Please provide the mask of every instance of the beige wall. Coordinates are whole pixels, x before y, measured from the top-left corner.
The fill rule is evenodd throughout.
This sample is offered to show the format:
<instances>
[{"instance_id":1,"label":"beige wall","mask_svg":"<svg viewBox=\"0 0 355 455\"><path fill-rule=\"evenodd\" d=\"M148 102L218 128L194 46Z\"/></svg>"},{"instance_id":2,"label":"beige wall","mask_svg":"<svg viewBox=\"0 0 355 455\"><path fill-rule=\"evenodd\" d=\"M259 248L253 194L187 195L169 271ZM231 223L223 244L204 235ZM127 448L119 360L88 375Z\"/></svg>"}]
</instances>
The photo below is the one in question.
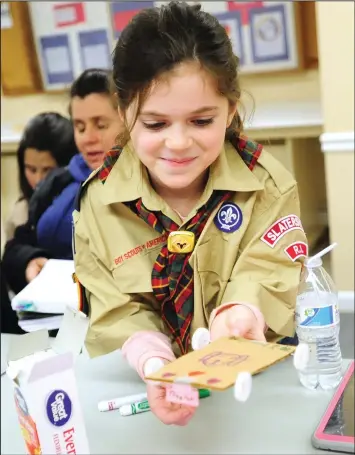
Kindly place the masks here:
<instances>
[{"instance_id":1,"label":"beige wall","mask_svg":"<svg viewBox=\"0 0 355 455\"><path fill-rule=\"evenodd\" d=\"M311 71L279 74L245 76L241 78L241 85L243 89L243 97L246 105L250 104L249 92L254 99L256 108L259 106L272 100L281 102L299 100L319 100L320 96L318 74L318 70L309 70ZM30 95L18 97L11 97L1 96L1 123L13 126L16 130L20 130L29 118L44 110L54 110L66 115L69 101L68 94L48 94Z\"/></svg>"},{"instance_id":2,"label":"beige wall","mask_svg":"<svg viewBox=\"0 0 355 455\"><path fill-rule=\"evenodd\" d=\"M318 37L320 89L324 120L324 133L346 132L354 131L354 2L332 1L330 2L316 2ZM354 290L354 152L344 152L340 151L325 153L325 162L327 186L328 210L331 239L339 244L332 254L332 272L339 290Z\"/></svg>"},{"instance_id":3,"label":"beige wall","mask_svg":"<svg viewBox=\"0 0 355 455\"><path fill-rule=\"evenodd\" d=\"M246 120L252 112L251 106L253 102L248 94L252 95L256 110L263 105L277 102L319 100L320 96L318 70L311 70L304 72L246 76L241 78L244 103L247 107ZM1 96L1 121L3 127L10 127L15 133L20 134L28 119L40 112L47 110L54 110L66 115L67 113L69 99L68 94L50 94L46 94L11 97ZM18 196L16 176L16 160L13 153L2 155L1 182L2 214L4 221ZM267 137L255 139L269 139Z\"/></svg>"},{"instance_id":4,"label":"beige wall","mask_svg":"<svg viewBox=\"0 0 355 455\"><path fill-rule=\"evenodd\" d=\"M339 1L321 2L316 3L318 36L320 88L324 119L324 130L330 132L352 131L354 127L354 2Z\"/></svg>"}]
</instances>

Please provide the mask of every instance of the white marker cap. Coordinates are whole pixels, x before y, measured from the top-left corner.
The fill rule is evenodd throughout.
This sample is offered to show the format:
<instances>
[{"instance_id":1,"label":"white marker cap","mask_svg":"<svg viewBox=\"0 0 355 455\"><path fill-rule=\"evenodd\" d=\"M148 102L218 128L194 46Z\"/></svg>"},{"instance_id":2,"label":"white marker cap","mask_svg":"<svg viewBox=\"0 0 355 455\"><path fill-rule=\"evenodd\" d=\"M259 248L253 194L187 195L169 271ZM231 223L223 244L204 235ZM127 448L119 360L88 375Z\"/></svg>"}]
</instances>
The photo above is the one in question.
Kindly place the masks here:
<instances>
[{"instance_id":1,"label":"white marker cap","mask_svg":"<svg viewBox=\"0 0 355 455\"><path fill-rule=\"evenodd\" d=\"M193 350L198 350L203 348L207 346L211 341L210 337L210 333L208 329L200 327L195 332L192 337L191 344Z\"/></svg>"},{"instance_id":2,"label":"white marker cap","mask_svg":"<svg viewBox=\"0 0 355 455\"><path fill-rule=\"evenodd\" d=\"M121 416L129 416L133 414L131 405L124 405L120 407L119 410Z\"/></svg>"},{"instance_id":3,"label":"white marker cap","mask_svg":"<svg viewBox=\"0 0 355 455\"><path fill-rule=\"evenodd\" d=\"M102 401L98 403L98 409L100 412L104 412L108 411L115 408L111 407L110 407L109 403L111 403L108 401Z\"/></svg>"},{"instance_id":4,"label":"white marker cap","mask_svg":"<svg viewBox=\"0 0 355 455\"><path fill-rule=\"evenodd\" d=\"M239 373L235 383L234 390L234 396L237 401L243 402L247 401L251 393L252 389L252 377L250 373L248 372L242 372L240 373Z\"/></svg>"},{"instance_id":5,"label":"white marker cap","mask_svg":"<svg viewBox=\"0 0 355 455\"><path fill-rule=\"evenodd\" d=\"M297 347L294 353L294 357L293 362L296 369L296 370L301 371L305 369L309 361L310 356L309 349L308 345L304 343L300 343Z\"/></svg>"}]
</instances>

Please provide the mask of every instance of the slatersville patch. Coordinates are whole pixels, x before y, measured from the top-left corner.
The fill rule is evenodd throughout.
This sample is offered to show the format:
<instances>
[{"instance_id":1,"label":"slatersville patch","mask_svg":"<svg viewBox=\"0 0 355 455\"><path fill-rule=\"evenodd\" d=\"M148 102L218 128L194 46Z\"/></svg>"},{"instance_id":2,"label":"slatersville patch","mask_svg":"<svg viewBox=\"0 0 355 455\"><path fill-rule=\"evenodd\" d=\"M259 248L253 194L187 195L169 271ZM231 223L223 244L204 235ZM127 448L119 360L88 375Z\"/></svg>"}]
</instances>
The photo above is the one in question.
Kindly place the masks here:
<instances>
[{"instance_id":1,"label":"slatersville patch","mask_svg":"<svg viewBox=\"0 0 355 455\"><path fill-rule=\"evenodd\" d=\"M291 215L286 216L279 219L268 228L260 239L273 249L274 247L283 236L289 232L295 230L299 230L303 231L303 227L299 218L297 215Z\"/></svg>"},{"instance_id":2,"label":"slatersville patch","mask_svg":"<svg viewBox=\"0 0 355 455\"><path fill-rule=\"evenodd\" d=\"M305 242L298 241L291 244L286 248L284 250L287 255L293 262L297 260L298 258L303 257L307 257L308 255L308 246Z\"/></svg>"},{"instance_id":3,"label":"slatersville patch","mask_svg":"<svg viewBox=\"0 0 355 455\"><path fill-rule=\"evenodd\" d=\"M214 222L217 228L223 232L230 233L234 232L239 229L243 221L243 217L241 209L236 204L229 202L225 202L220 208L214 219Z\"/></svg>"}]
</instances>

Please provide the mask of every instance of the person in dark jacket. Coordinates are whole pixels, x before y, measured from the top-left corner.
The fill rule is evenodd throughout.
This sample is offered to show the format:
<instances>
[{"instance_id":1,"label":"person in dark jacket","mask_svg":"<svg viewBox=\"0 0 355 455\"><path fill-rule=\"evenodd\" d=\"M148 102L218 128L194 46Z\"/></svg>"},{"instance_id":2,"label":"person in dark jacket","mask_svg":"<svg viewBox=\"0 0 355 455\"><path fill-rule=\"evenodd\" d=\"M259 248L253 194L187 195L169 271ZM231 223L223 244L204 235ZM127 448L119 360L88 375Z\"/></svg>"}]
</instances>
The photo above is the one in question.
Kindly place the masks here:
<instances>
[{"instance_id":1,"label":"person in dark jacket","mask_svg":"<svg viewBox=\"0 0 355 455\"><path fill-rule=\"evenodd\" d=\"M37 185L51 172L59 166L66 166L72 157L79 153L75 143L72 123L69 119L56 112L43 112L32 118L26 126L18 146L17 155L20 195L5 223L5 253L4 260L1 264L1 333L23 333L19 327L16 313L12 310L8 292L16 278L16 272L31 260L38 252L32 246L25 243L20 245L14 240L15 230L20 226L27 222L29 215L29 202ZM38 262L37 267L41 268L41 262Z\"/></svg>"},{"instance_id":2,"label":"person in dark jacket","mask_svg":"<svg viewBox=\"0 0 355 455\"><path fill-rule=\"evenodd\" d=\"M16 227L26 222L28 218L28 207L29 201L33 194L35 188L54 168L59 167L66 166L74 155L78 153L74 138L72 122L69 119L56 112L44 112L37 115L30 120L26 126L22 135L17 151L17 159L20 196L15 203L9 216L5 221L5 242L13 238Z\"/></svg>"},{"instance_id":3,"label":"person in dark jacket","mask_svg":"<svg viewBox=\"0 0 355 455\"><path fill-rule=\"evenodd\" d=\"M82 182L88 178L91 172L102 164L106 151L110 150L114 144L116 137L122 130L122 125L117 109L117 104L109 71L100 69L90 69L83 72L74 82L70 91L70 103L69 110L74 128L75 142L80 153L72 158L67 167L55 169L37 187L30 201L28 222L16 228L14 239L6 245L3 259L5 268L10 270L8 280L12 290L16 293L20 292L26 285L36 277L49 258L60 259L72 259L72 215L75 197ZM16 249L18 256L18 261L10 263L10 253Z\"/></svg>"}]
</instances>

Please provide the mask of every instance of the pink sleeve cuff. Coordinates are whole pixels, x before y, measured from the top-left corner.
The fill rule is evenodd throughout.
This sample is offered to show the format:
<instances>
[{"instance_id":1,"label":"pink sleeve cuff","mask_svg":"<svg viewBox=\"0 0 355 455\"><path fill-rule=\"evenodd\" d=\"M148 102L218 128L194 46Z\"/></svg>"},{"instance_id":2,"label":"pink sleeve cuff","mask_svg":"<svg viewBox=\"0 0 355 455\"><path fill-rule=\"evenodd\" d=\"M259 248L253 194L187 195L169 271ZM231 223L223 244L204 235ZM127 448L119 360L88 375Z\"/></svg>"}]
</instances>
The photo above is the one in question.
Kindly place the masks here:
<instances>
[{"instance_id":1,"label":"pink sleeve cuff","mask_svg":"<svg viewBox=\"0 0 355 455\"><path fill-rule=\"evenodd\" d=\"M125 342L122 348L122 353L124 357L128 362L130 366L136 370L139 375L143 380L145 379L144 372L144 365L147 360L153 357L157 357L170 362L175 360L175 356L172 350L171 343L168 337L162 333L150 331L142 331L136 333Z\"/></svg>"},{"instance_id":2,"label":"pink sleeve cuff","mask_svg":"<svg viewBox=\"0 0 355 455\"><path fill-rule=\"evenodd\" d=\"M221 305L217 308L213 310L210 317L209 325L209 329L210 331L213 323L213 322L218 315L219 314L224 311L233 306L238 305L242 305L248 307L254 314L261 328L263 329L264 333L266 332L267 328L264 317L261 311L255 306L251 304L244 302L229 302Z\"/></svg>"}]
</instances>

